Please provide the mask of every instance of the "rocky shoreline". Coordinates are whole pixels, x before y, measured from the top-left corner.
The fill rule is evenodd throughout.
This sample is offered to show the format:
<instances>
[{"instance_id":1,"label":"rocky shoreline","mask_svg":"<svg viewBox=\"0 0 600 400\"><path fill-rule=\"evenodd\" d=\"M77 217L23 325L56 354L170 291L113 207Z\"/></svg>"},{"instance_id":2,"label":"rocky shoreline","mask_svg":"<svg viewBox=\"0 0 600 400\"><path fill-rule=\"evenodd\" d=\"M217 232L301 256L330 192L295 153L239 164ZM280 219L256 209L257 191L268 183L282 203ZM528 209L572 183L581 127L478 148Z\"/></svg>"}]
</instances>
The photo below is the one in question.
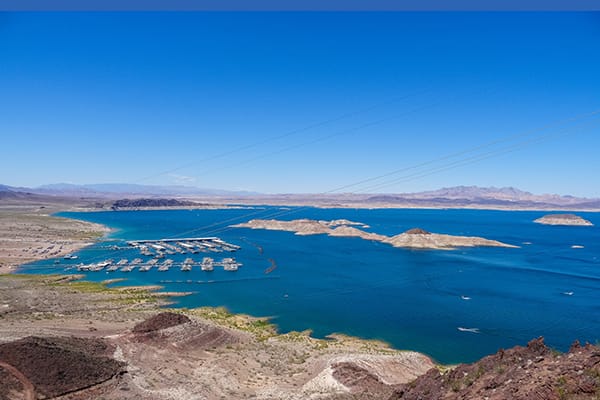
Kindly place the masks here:
<instances>
[{"instance_id":1,"label":"rocky shoreline","mask_svg":"<svg viewBox=\"0 0 600 400\"><path fill-rule=\"evenodd\" d=\"M309 331L281 334L265 319L230 313L223 309L205 308L186 310L166 309L169 293L153 292L161 288L140 287L108 288L106 283L74 281L78 276L8 274L0 277L0 399L36 398L50 395L72 400L99 398L110 400L203 398L208 400L259 398L264 400L317 398L327 400L374 399L502 399L507 398L526 399L541 395L549 399L560 399L571 394L582 400L595 399L600 392L600 350L595 346L574 346L570 353L561 355L534 341L526 348L503 350L476 363L449 368L437 365L424 354L395 350L380 342L335 335L325 340L312 338ZM346 220L324 221L306 221L300 230L286 222L278 227L301 234L327 234L343 236L356 236L413 247L427 240L429 248L457 241L457 237L446 238L417 228L392 237L365 232L367 225ZM484 238L464 238L469 245ZM71 237L74 244L83 245L86 241ZM40 257L39 251L28 256ZM47 216L35 223L45 223Z\"/></svg>"},{"instance_id":2,"label":"rocky shoreline","mask_svg":"<svg viewBox=\"0 0 600 400\"><path fill-rule=\"evenodd\" d=\"M98 398L110 400L202 398L212 400L223 399L303 400L309 398L328 400L381 399L492 399L564 399L595 400L600 393L600 347L576 343L564 354L548 348L541 338L533 340L526 346L504 350L473 363L449 367L437 365L421 353L394 350L379 342L336 335L324 340L310 337L309 332L278 333L265 319L233 314L218 308L203 308L187 310L166 309L162 299L153 297L143 290L126 291L111 289L100 283L77 282L70 276L19 275L9 274L0 278L0 399L44 398L49 396L75 400Z\"/></svg>"},{"instance_id":3,"label":"rocky shoreline","mask_svg":"<svg viewBox=\"0 0 600 400\"><path fill-rule=\"evenodd\" d=\"M259 398L263 399L352 398L371 390L388 397L397 385L410 382L436 365L426 356L416 352L394 350L383 343L338 335L325 339L313 339L307 331L281 334L265 319L230 313L223 309L205 308L182 310L164 308L165 300L141 289L131 290L111 289L100 283L73 281L71 276L10 275L0 276L0 320L0 393L11 393L14 398L34 398L47 395L60 396L67 394L69 399L179 399L183 398L230 399Z\"/></svg>"},{"instance_id":4,"label":"rocky shoreline","mask_svg":"<svg viewBox=\"0 0 600 400\"><path fill-rule=\"evenodd\" d=\"M395 247L404 248L451 250L461 247L475 247L479 246L517 248L517 246L479 237L458 236L432 233L416 228L394 236L388 236L364 231L356 227L368 228L366 224L344 220L323 221L300 219L290 221L254 219L244 223L237 224L230 227L257 229L276 230L293 232L298 235L326 234L330 236L347 237L357 237L367 240L371 240L389 244Z\"/></svg>"}]
</instances>

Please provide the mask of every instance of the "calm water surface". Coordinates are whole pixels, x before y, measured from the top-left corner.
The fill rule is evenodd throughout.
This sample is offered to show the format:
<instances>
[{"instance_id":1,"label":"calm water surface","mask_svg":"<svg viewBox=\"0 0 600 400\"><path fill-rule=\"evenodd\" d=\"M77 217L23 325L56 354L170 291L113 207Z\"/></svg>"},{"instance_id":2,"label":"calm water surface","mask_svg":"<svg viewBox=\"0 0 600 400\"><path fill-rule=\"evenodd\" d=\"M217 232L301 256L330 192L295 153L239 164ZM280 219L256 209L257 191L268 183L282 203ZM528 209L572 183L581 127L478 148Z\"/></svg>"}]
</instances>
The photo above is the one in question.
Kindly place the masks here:
<instances>
[{"instance_id":1,"label":"calm water surface","mask_svg":"<svg viewBox=\"0 0 600 400\"><path fill-rule=\"evenodd\" d=\"M543 335L549 345L565 351L574 339L595 342L600 338L600 213L577 213L594 223L595 227L563 227L534 224L533 220L545 214L541 212L515 212L463 210L369 210L260 207L251 209L63 213L59 215L104 224L116 229L106 240L79 252L79 259L56 264L51 260L24 265L23 271L33 273L64 272L79 273L71 267L80 262L96 262L109 258L130 260L140 255L136 250L111 250L109 246L122 245L125 240L199 236L216 236L243 247L233 256L245 265L235 272L227 272L217 267L213 273L200 271L182 272L176 267L167 272L88 272L88 280L126 277L129 284L163 284L168 291L193 291L194 295L177 299L179 307L225 306L233 312L272 317L282 332L311 329L314 336L323 337L334 332L384 340L397 348L421 351L444 363L467 362ZM518 249L502 248L478 248L449 251L399 249L383 244L355 238L336 238L323 235L299 236L289 232L226 228L230 224L244 222L252 218L274 218L287 220L301 218L328 220L342 218L367 223L371 232L394 235L416 226L437 233L480 236L522 246ZM169 256L179 262L190 256L199 259L210 254ZM271 265L269 258L276 262L277 268L268 275L264 271ZM477 328L479 333L459 331L458 327ZM194 283L165 283L164 280L190 280ZM572 245L585 246L574 250Z\"/></svg>"}]
</instances>

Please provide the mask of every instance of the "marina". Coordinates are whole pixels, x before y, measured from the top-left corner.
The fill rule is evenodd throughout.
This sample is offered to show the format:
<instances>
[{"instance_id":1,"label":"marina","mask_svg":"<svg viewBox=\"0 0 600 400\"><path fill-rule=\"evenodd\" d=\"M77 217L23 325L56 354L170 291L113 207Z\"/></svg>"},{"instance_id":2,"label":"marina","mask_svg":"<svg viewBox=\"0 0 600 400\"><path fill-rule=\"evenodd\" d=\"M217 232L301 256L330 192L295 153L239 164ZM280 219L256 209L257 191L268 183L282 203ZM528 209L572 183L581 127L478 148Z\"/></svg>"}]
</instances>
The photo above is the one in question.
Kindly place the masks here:
<instances>
[{"instance_id":1,"label":"marina","mask_svg":"<svg viewBox=\"0 0 600 400\"><path fill-rule=\"evenodd\" d=\"M176 234L239 217L240 210L221 210L192 213L188 210L133 213L68 213L60 215L108 225L121 230L103 242L80 251L76 260L59 259L59 267L54 264L55 259L33 263L22 269L32 273L79 273L92 282L125 277L133 285L164 285L167 292L195 290L195 295L172 300L179 307L225 306L242 313L277 316L276 323L285 330L315 329L315 336L324 337L332 332L357 333L366 337L374 333L399 347L408 344L417 349L425 349L443 361L469 360L515 344L515 338L525 341L533 333L547 336L551 342L568 349L571 341L564 340L573 325L585 340L597 340L598 324L597 320L598 254L597 228L567 227L559 228L531 223L542 213L471 210L375 210L307 209L296 217L314 220L351 219L376 227L378 232L389 235L417 226L454 235L473 234L512 243L532 242L511 254L517 259L507 264L505 248L466 248L455 251L408 251L364 240L337 237L296 235L278 231L241 229L224 232L222 240L243 247L236 252L216 252L208 250L183 254L174 250L182 240L155 243L164 247L165 257L147 272L138 272L154 256L141 256L139 248L126 244L147 238L214 236L206 234ZM77 265L101 262L111 257L116 265L123 258L129 259L126 272L108 270L77 272ZM235 271L226 271L219 263L231 257L244 264ZM187 257L194 260L191 271L179 270ZM599 227L598 214L581 213ZM458 330L458 328L480 328L480 334ZM168 270L159 268L169 259L174 261ZM572 313L573 304L581 308L581 313ZM416 316L408 326L406 315ZM357 315L366 322L356 326ZM269 213L276 213L278 208L267 208ZM585 248L572 250L573 243ZM537 308L541 301L549 306ZM126 249L112 249L113 244Z\"/></svg>"},{"instance_id":2,"label":"marina","mask_svg":"<svg viewBox=\"0 0 600 400\"><path fill-rule=\"evenodd\" d=\"M234 252L240 249L240 246L228 243L216 237L197 237L195 238L181 238L167 239L145 240L135 240L126 242L128 246L138 249L141 255L162 258L166 255L183 254L192 254L214 252L212 253L227 252Z\"/></svg>"},{"instance_id":3,"label":"marina","mask_svg":"<svg viewBox=\"0 0 600 400\"><path fill-rule=\"evenodd\" d=\"M78 264L75 268L79 271L86 271L97 272L99 271L114 272L118 270L122 272L130 272L138 268L138 272L147 272L156 269L161 272L165 272L174 266L178 266L181 271L193 271L194 267L198 267L202 271L213 271L215 266L221 267L226 271L237 271L243 264L231 257L227 257L217 261L210 257L205 257L200 261L188 256L183 262L178 263L174 260L169 258L159 263L159 259L154 258L144 261L138 257L130 262L124 258L115 264L111 258L101 262L88 264Z\"/></svg>"},{"instance_id":4,"label":"marina","mask_svg":"<svg viewBox=\"0 0 600 400\"><path fill-rule=\"evenodd\" d=\"M154 269L161 272L167 272L172 267L178 267L181 271L190 272L199 267L201 271L213 271L215 266L221 267L226 271L237 271L241 264L232 257L225 257L217 261L211 257L204 257L200 260L192 256L200 253L211 253L234 252L240 249L238 245L231 244L215 237L199 237L195 238L161 239L155 240L135 240L126 242L127 246L115 246L109 247L110 250L119 251L135 249L139 250L141 257L134 258L130 261L126 258L122 258L116 263L110 258L100 262L85 264L81 263L76 266L77 271L87 271L96 272L100 271L111 272L119 271L124 272L131 272L135 270L142 272L148 272ZM193 255L182 260L175 259L185 254Z\"/></svg>"}]
</instances>

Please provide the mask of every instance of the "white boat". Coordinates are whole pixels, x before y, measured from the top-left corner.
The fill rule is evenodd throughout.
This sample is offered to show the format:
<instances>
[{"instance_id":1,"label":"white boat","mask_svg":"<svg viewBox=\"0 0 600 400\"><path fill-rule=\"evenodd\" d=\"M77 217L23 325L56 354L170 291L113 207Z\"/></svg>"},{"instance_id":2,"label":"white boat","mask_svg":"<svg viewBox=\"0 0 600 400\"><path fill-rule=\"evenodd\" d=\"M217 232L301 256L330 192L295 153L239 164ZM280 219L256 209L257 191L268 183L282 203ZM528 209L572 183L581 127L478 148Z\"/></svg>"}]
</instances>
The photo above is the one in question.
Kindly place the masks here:
<instances>
[{"instance_id":1,"label":"white boat","mask_svg":"<svg viewBox=\"0 0 600 400\"><path fill-rule=\"evenodd\" d=\"M471 297L463 295L461 295L461 299L464 300L471 300Z\"/></svg>"},{"instance_id":2,"label":"white boat","mask_svg":"<svg viewBox=\"0 0 600 400\"><path fill-rule=\"evenodd\" d=\"M168 271L172 264L173 264L173 260L169 259L167 259L159 266L158 271Z\"/></svg>"},{"instance_id":3,"label":"white boat","mask_svg":"<svg viewBox=\"0 0 600 400\"><path fill-rule=\"evenodd\" d=\"M107 267L108 266L114 263L112 259L108 259L102 262L98 263L97 262L97 266L101 268Z\"/></svg>"},{"instance_id":4,"label":"white boat","mask_svg":"<svg viewBox=\"0 0 600 400\"><path fill-rule=\"evenodd\" d=\"M237 271L238 269L242 264L237 262L234 258L231 258L227 257L229 258L224 258L220 261L225 271Z\"/></svg>"},{"instance_id":5,"label":"white boat","mask_svg":"<svg viewBox=\"0 0 600 400\"><path fill-rule=\"evenodd\" d=\"M202 271L212 271L214 270L214 266L213 264L214 260L212 258L208 257L204 257L200 266Z\"/></svg>"}]
</instances>

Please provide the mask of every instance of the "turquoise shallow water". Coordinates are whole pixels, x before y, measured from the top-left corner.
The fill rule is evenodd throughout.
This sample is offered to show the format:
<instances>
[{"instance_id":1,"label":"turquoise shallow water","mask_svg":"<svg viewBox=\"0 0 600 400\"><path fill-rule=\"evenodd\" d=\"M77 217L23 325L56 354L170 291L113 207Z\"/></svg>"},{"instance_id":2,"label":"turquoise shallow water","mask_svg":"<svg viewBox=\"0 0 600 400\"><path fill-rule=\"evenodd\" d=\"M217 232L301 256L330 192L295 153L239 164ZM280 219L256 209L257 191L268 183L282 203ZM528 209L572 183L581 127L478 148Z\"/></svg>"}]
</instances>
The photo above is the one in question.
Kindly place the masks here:
<instances>
[{"instance_id":1,"label":"turquoise shallow water","mask_svg":"<svg viewBox=\"0 0 600 400\"><path fill-rule=\"evenodd\" d=\"M109 258L134 258L139 255L135 250L110 250L109 246L133 239L200 236L216 236L243 247L234 257L245 265L235 272L227 272L217 268L212 272L171 270L167 272L89 272L87 279L96 280L118 277L128 277L128 284L157 284L164 280L215 281L211 283L161 283L170 291L193 291L194 295L177 299L179 307L226 306L232 311L260 316L271 316L281 331L312 329L314 336L321 337L334 332L384 340L397 348L421 351L444 363L469 362L503 348L525 343L533 337L544 336L549 345L565 351L574 339L596 342L600 337L600 213L576 213L594 222L595 227L563 227L533 224L544 212L514 212L467 210L373 210L262 207L251 209L62 213L63 216L101 223L116 229L106 240L79 252L79 260L61 260L57 266L51 260L25 265L22 270L29 273L78 272L67 268L79 262L94 262ZM439 233L480 236L519 245L520 249L498 248L475 248L452 251L408 250L355 238L336 238L323 235L299 236L289 232L225 228L230 224L271 217L285 220L304 218L329 220L343 218L370 224L369 231L391 235L416 227ZM277 269L265 276L270 258L276 261ZM478 328L480 333L458 331L457 327ZM172 256L181 260L189 255ZM572 245L585 246L574 250Z\"/></svg>"}]
</instances>

